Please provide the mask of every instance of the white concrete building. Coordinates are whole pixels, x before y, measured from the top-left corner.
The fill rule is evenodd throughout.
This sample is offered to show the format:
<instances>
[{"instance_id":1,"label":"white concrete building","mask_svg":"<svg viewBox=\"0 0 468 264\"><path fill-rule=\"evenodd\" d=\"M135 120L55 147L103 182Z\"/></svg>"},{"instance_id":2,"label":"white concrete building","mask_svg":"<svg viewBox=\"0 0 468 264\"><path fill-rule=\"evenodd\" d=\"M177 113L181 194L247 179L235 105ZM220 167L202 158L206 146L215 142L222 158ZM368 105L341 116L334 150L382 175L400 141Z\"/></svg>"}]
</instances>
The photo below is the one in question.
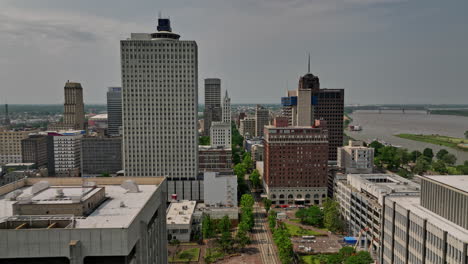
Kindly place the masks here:
<instances>
[{"instance_id":1,"label":"white concrete building","mask_svg":"<svg viewBox=\"0 0 468 264\"><path fill-rule=\"evenodd\" d=\"M126 176L167 176L168 180L169 196L176 190L179 198L198 201L200 197L192 197L192 192L184 195L184 188L191 188L192 181L196 181L198 170L198 135L197 131L198 85L198 49L195 41L179 40L180 36L172 32L169 19L159 19L158 32L154 33L132 33L131 38L121 41L122 90L123 138L123 165Z\"/></svg>"},{"instance_id":2,"label":"white concrete building","mask_svg":"<svg viewBox=\"0 0 468 264\"><path fill-rule=\"evenodd\" d=\"M374 164L374 149L372 148L364 147L362 141L350 141L348 146L339 147L337 157L338 166L346 172L344 173L359 174L372 173Z\"/></svg>"},{"instance_id":3,"label":"white concrete building","mask_svg":"<svg viewBox=\"0 0 468 264\"><path fill-rule=\"evenodd\" d=\"M130 180L126 177L101 177L84 179L80 178L52 178L25 178L13 183L0 187L0 263L57 263L61 264L102 263L124 264L131 263L167 263L166 206L166 180L161 177L135 177Z\"/></svg>"},{"instance_id":4,"label":"white concrete building","mask_svg":"<svg viewBox=\"0 0 468 264\"><path fill-rule=\"evenodd\" d=\"M224 98L222 106L222 122L213 122L211 126L210 133L210 140L211 146L215 148L220 147L231 149L231 107L230 100L227 90Z\"/></svg>"},{"instance_id":5,"label":"white concrete building","mask_svg":"<svg viewBox=\"0 0 468 264\"><path fill-rule=\"evenodd\" d=\"M357 236L361 230L368 229L362 234L365 241L363 246L366 250L369 245L372 245L371 249L376 253L380 251L381 243L380 235L382 214L383 210L384 197L397 196L418 196L420 192L420 186L415 183L396 175L386 174L348 174L345 180L337 180L334 197L339 202L341 213L348 225L348 231L350 235Z\"/></svg>"},{"instance_id":6,"label":"white concrete building","mask_svg":"<svg viewBox=\"0 0 468 264\"><path fill-rule=\"evenodd\" d=\"M54 152L55 170L56 176L63 177L80 177L81 159L81 140L86 131L82 130L71 130L69 131L60 131L56 133L52 133L53 137L53 146Z\"/></svg>"},{"instance_id":7,"label":"white concrete building","mask_svg":"<svg viewBox=\"0 0 468 264\"><path fill-rule=\"evenodd\" d=\"M167 210L166 223L167 223L168 241L174 240L178 240L181 242L189 242L191 238L193 217L194 212L196 205L196 201L191 201L184 200L180 201L172 201Z\"/></svg>"},{"instance_id":8,"label":"white concrete building","mask_svg":"<svg viewBox=\"0 0 468 264\"><path fill-rule=\"evenodd\" d=\"M397 264L410 263L419 264L426 263L457 264L468 263L468 176L449 176L431 176L421 177L421 196L391 196L385 198L382 227L382 252L380 263L387 264L393 263Z\"/></svg>"},{"instance_id":9,"label":"white concrete building","mask_svg":"<svg viewBox=\"0 0 468 264\"><path fill-rule=\"evenodd\" d=\"M237 176L232 172L204 172L204 203L209 206L237 206Z\"/></svg>"}]
</instances>

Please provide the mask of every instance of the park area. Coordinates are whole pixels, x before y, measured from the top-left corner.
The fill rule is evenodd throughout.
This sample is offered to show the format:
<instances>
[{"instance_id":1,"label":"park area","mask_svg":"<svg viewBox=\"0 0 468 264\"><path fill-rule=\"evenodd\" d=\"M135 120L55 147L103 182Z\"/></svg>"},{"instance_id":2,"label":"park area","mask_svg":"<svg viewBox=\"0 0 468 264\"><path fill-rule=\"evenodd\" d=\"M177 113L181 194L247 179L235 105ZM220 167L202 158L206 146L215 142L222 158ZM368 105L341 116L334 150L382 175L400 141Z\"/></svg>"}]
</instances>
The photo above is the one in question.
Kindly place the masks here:
<instances>
[{"instance_id":1,"label":"park area","mask_svg":"<svg viewBox=\"0 0 468 264\"><path fill-rule=\"evenodd\" d=\"M176 254L172 255L174 256L169 257L169 262L185 262L183 263L193 262L197 263L199 259L200 255L200 248L196 247L192 247L194 248L190 248L183 250L182 250Z\"/></svg>"},{"instance_id":2,"label":"park area","mask_svg":"<svg viewBox=\"0 0 468 264\"><path fill-rule=\"evenodd\" d=\"M395 135L395 136L406 139L411 140L428 143L438 145L444 146L457 149L461 149L467 151L468 151L468 146L464 143L468 143L467 139L451 137L434 134L433 135L413 134L399 134Z\"/></svg>"}]
</instances>

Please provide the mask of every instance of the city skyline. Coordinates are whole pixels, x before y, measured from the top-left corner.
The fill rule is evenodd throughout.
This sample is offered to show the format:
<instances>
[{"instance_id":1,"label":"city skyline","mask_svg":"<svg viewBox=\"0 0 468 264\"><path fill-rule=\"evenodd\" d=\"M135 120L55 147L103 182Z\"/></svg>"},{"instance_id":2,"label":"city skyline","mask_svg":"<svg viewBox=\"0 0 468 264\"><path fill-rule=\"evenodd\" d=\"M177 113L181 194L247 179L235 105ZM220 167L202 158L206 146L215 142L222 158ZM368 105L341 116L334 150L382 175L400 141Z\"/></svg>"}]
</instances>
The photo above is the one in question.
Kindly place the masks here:
<instances>
[{"instance_id":1,"label":"city skyline","mask_svg":"<svg viewBox=\"0 0 468 264\"><path fill-rule=\"evenodd\" d=\"M468 55L462 52L468 41L463 11L468 4L460 1L447 4L436 1L423 1L382 0L315 1L311 3L300 1L286 4L278 1L258 1L248 6L246 2L233 3L204 1L195 6L191 3L158 3L143 1L130 5L123 1L113 2L114 8L109 9L106 0L95 4L49 0L40 2L20 1L0 1L2 8L0 15L4 54L0 59L0 70L3 83L0 103L19 104L62 104L61 91L63 82L67 79L83 83L86 104L105 103L106 87L120 85L118 40L127 37L130 32L153 30L158 10L174 19L174 30L200 43L200 56L199 87L204 78L219 77L235 103L279 103L278 99L288 90L297 86L297 77L307 72L307 53L311 53L311 72L324 80L323 88L345 88L348 92L346 104L417 103L462 103L468 91L462 87L467 68L462 65ZM203 91L201 87L199 101L203 102ZM220 23L209 23L215 19Z\"/></svg>"}]
</instances>

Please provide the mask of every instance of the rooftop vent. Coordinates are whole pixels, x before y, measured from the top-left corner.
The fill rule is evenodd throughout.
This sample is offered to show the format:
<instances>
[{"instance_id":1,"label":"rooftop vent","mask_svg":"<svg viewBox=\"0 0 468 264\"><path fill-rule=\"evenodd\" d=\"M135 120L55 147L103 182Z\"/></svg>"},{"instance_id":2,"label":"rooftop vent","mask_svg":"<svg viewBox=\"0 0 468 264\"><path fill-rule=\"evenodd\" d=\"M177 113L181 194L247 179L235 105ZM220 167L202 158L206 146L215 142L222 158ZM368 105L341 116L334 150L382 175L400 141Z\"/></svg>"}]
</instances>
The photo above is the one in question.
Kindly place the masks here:
<instances>
[{"instance_id":1,"label":"rooftop vent","mask_svg":"<svg viewBox=\"0 0 468 264\"><path fill-rule=\"evenodd\" d=\"M60 188L56 190L56 198L63 198L65 196L64 193L63 189Z\"/></svg>"},{"instance_id":2,"label":"rooftop vent","mask_svg":"<svg viewBox=\"0 0 468 264\"><path fill-rule=\"evenodd\" d=\"M140 192L139 188L136 182L132 180L125 180L121 185L121 187L125 189L129 193L136 193Z\"/></svg>"},{"instance_id":3,"label":"rooftop vent","mask_svg":"<svg viewBox=\"0 0 468 264\"><path fill-rule=\"evenodd\" d=\"M50 186L48 181L41 181L36 183L32 186L31 193L34 195L46 189Z\"/></svg>"},{"instance_id":4,"label":"rooftop vent","mask_svg":"<svg viewBox=\"0 0 468 264\"><path fill-rule=\"evenodd\" d=\"M125 203L122 201L120 203L120 207L122 208L126 207Z\"/></svg>"}]
</instances>

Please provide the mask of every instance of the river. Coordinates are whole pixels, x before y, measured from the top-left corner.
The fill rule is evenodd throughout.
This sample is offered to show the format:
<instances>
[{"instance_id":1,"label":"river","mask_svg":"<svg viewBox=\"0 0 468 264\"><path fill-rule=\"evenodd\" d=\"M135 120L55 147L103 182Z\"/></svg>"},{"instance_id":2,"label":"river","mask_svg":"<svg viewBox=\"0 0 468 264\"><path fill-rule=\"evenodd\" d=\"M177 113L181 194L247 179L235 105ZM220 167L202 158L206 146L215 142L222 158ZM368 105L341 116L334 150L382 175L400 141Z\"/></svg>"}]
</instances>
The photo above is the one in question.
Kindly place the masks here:
<instances>
[{"instance_id":1,"label":"river","mask_svg":"<svg viewBox=\"0 0 468 264\"><path fill-rule=\"evenodd\" d=\"M439 149L443 148L456 155L458 165L468 159L468 152L427 143L409 140L396 137L393 135L402 133L417 134L438 134L447 136L463 138L464 132L468 130L468 117L444 115L429 115L424 111L405 111L407 112L389 110L380 112L369 110L359 110L350 115L353 120L352 124L362 126L362 131L355 132L345 131L353 138L370 142L375 139L379 139L394 145L398 145L411 150L422 150L427 147L433 149L435 155Z\"/></svg>"}]
</instances>

